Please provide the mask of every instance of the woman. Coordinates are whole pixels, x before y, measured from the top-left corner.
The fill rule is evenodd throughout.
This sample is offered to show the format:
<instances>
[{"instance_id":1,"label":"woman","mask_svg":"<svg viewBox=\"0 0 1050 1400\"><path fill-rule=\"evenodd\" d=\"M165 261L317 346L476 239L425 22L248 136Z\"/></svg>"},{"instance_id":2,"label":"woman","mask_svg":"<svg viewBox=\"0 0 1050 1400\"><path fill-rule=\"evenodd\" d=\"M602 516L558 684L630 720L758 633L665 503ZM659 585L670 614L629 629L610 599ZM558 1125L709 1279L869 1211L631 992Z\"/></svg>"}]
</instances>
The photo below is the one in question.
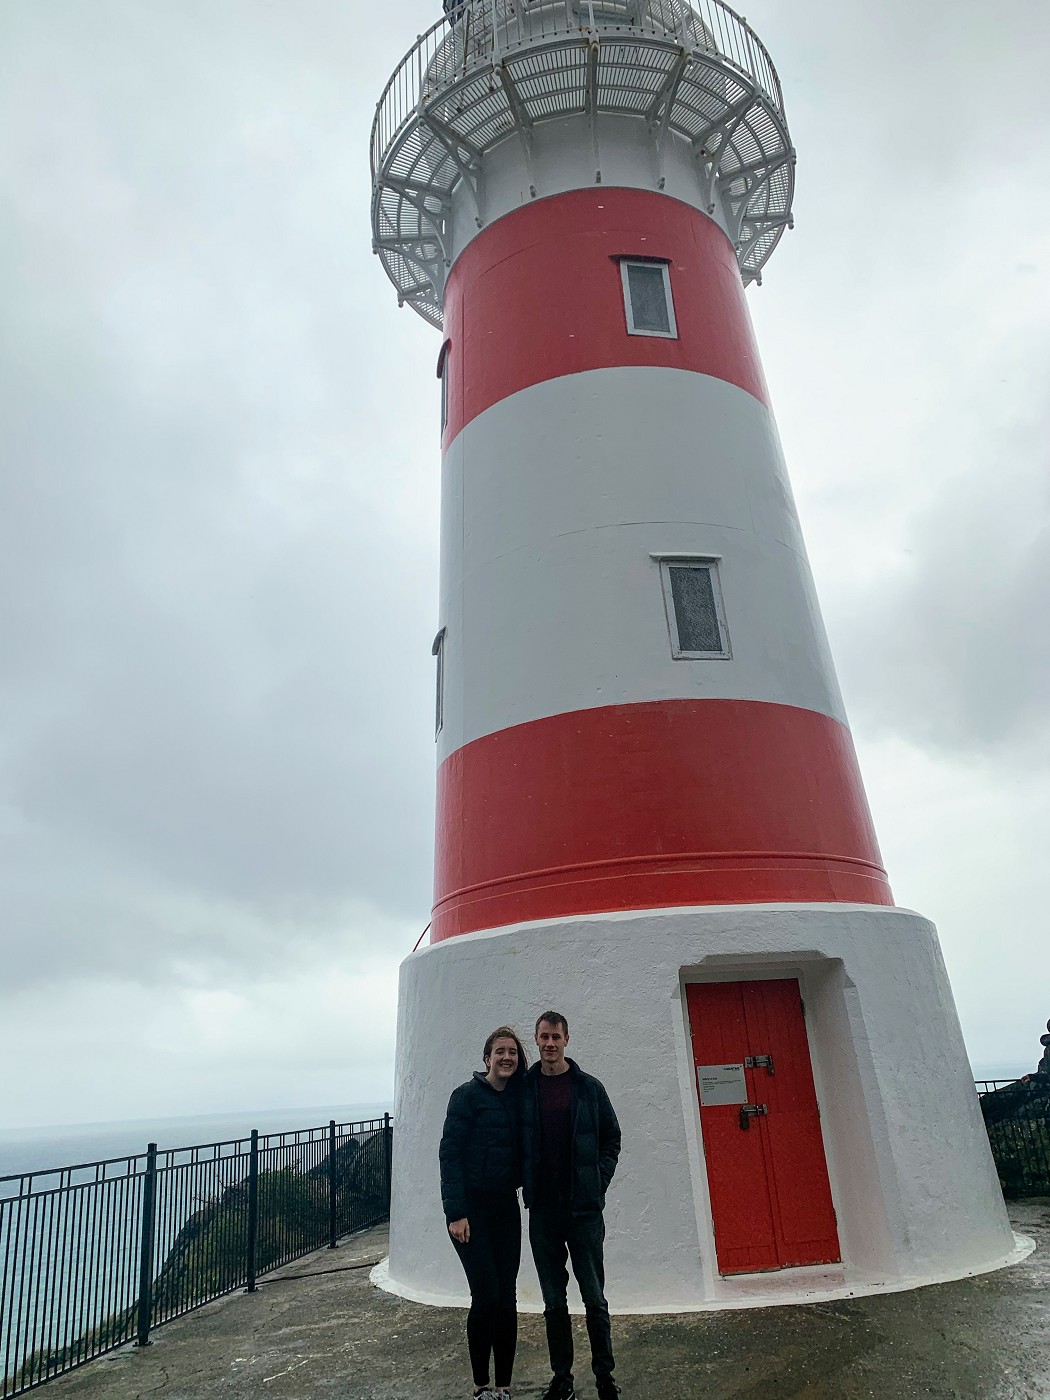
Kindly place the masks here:
<instances>
[{"instance_id":1,"label":"woman","mask_svg":"<svg viewBox=\"0 0 1050 1400\"><path fill-rule=\"evenodd\" d=\"M524 1049L513 1029L503 1025L490 1034L482 1051L486 1069L455 1090L450 1099L440 1146L441 1192L448 1230L467 1277L472 1301L467 1321L467 1337L476 1400L509 1400L517 1335L516 1282L521 1250L521 1225L517 1194L520 1177L518 1087L528 1065ZM494 1367L490 1383L490 1356Z\"/></svg>"}]
</instances>

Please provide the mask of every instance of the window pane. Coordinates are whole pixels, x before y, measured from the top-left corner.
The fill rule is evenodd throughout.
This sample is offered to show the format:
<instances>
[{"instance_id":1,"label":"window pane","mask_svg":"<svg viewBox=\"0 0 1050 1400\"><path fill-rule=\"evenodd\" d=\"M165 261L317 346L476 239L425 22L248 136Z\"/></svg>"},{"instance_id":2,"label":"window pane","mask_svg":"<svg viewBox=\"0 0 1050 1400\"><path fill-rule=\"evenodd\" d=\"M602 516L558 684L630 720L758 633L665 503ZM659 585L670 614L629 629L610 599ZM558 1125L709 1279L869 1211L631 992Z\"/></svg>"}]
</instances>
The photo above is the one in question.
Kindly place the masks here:
<instances>
[{"instance_id":1,"label":"window pane","mask_svg":"<svg viewBox=\"0 0 1050 1400\"><path fill-rule=\"evenodd\" d=\"M710 567L670 566L669 574L680 648L683 652L722 653L725 649L719 626Z\"/></svg>"},{"instance_id":2,"label":"window pane","mask_svg":"<svg viewBox=\"0 0 1050 1400\"><path fill-rule=\"evenodd\" d=\"M627 268L634 328L640 330L670 333L670 324L662 265L629 264Z\"/></svg>"}]
</instances>

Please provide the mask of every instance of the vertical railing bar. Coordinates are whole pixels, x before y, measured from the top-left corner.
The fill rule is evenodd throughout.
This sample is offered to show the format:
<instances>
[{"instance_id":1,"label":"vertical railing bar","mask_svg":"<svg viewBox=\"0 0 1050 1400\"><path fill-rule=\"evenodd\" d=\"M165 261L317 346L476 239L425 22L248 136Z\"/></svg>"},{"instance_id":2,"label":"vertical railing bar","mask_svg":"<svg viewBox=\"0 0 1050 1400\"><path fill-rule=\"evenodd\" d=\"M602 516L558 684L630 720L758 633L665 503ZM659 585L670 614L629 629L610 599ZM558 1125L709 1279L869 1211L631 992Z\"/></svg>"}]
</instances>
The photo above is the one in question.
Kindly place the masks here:
<instances>
[{"instance_id":1,"label":"vertical railing bar","mask_svg":"<svg viewBox=\"0 0 1050 1400\"><path fill-rule=\"evenodd\" d=\"M137 1219L133 1206L134 1197L135 1161L129 1158L124 1174L113 1186L112 1193L116 1202L119 1225L113 1236L113 1256L108 1264L109 1296L105 1315L112 1319L110 1339L110 1347L125 1343L128 1335L129 1287L129 1254L133 1259L138 1238Z\"/></svg>"},{"instance_id":2,"label":"vertical railing bar","mask_svg":"<svg viewBox=\"0 0 1050 1400\"><path fill-rule=\"evenodd\" d=\"M258 1219L259 1165L259 1130L252 1129L250 1141L248 1205L248 1213L246 1247L247 1277L247 1290L250 1294L256 1291L256 1262Z\"/></svg>"},{"instance_id":3,"label":"vertical railing bar","mask_svg":"<svg viewBox=\"0 0 1050 1400\"><path fill-rule=\"evenodd\" d=\"M112 1229L107 1232L107 1255L103 1280L103 1306L98 1322L99 1328L105 1322L108 1326L108 1334L99 1336L98 1347L100 1352L111 1350L116 1344L119 1286L127 1228L126 1178L118 1178L106 1187L106 1192L113 1204Z\"/></svg>"},{"instance_id":4,"label":"vertical railing bar","mask_svg":"<svg viewBox=\"0 0 1050 1400\"><path fill-rule=\"evenodd\" d=\"M170 1238L170 1207L172 1188L172 1163L175 1156L169 1148L162 1154L158 1152L155 1170L152 1206L153 1220L153 1265L150 1282L150 1330L159 1325L163 1317L162 1295L157 1290L159 1275L156 1265L158 1257L167 1257ZM141 1240L144 1227L143 1211L146 1205L144 1190L137 1192L138 1208L133 1239ZM134 1298L140 1299L140 1273L137 1259L134 1263ZM137 1301L133 1320L137 1336L138 1318Z\"/></svg>"},{"instance_id":5,"label":"vertical railing bar","mask_svg":"<svg viewBox=\"0 0 1050 1400\"><path fill-rule=\"evenodd\" d=\"M78 1247L81 1233L81 1198L66 1191L63 1218L62 1256L64 1263L64 1286L61 1304L61 1323L58 1334L57 1354L65 1357L65 1364L56 1367L55 1375L68 1366L74 1343L79 1340L76 1332L75 1313L79 1289Z\"/></svg>"},{"instance_id":6,"label":"vertical railing bar","mask_svg":"<svg viewBox=\"0 0 1050 1400\"><path fill-rule=\"evenodd\" d=\"M13 1344L14 1302L14 1263L8 1269L8 1261L18 1259L18 1233L21 1223L21 1186L17 1196L3 1202L7 1209L7 1242L4 1248L4 1287L0 1302L0 1323L6 1317L7 1321L3 1336L4 1374L4 1394L7 1394L7 1377L17 1344ZM14 1250L11 1250L11 1239L14 1239Z\"/></svg>"},{"instance_id":7,"label":"vertical railing bar","mask_svg":"<svg viewBox=\"0 0 1050 1400\"><path fill-rule=\"evenodd\" d=\"M102 1208L102 1228L98 1239L94 1262L95 1295L98 1305L93 1307L88 1319L89 1345L93 1356L105 1350L101 1333L101 1325L108 1315L112 1296L112 1275L115 1253L124 1222L124 1202L121 1178L111 1179L106 1175L96 1190L101 1194ZM94 1341L89 1340L94 1333Z\"/></svg>"},{"instance_id":8,"label":"vertical railing bar","mask_svg":"<svg viewBox=\"0 0 1050 1400\"><path fill-rule=\"evenodd\" d=\"M129 1165L126 1190L129 1203L129 1227L125 1238L124 1281L124 1304L126 1312L125 1330L126 1340L132 1341L137 1327L138 1279L139 1263L137 1246L142 1232L143 1191L140 1184L143 1179L147 1160L137 1156Z\"/></svg>"},{"instance_id":9,"label":"vertical railing bar","mask_svg":"<svg viewBox=\"0 0 1050 1400\"><path fill-rule=\"evenodd\" d=\"M50 1376L52 1369L52 1359L62 1350L62 1331L65 1315L62 1301L66 1290L64 1286L68 1280L68 1270L66 1266L68 1255L66 1247L69 1204L70 1199L67 1193L63 1193L56 1199L55 1208L59 1221L56 1236L56 1273L53 1302L45 1342L45 1379Z\"/></svg>"},{"instance_id":10,"label":"vertical railing bar","mask_svg":"<svg viewBox=\"0 0 1050 1400\"><path fill-rule=\"evenodd\" d=\"M97 1284L97 1260L95 1256L95 1231L104 1204L101 1193L104 1189L105 1172L96 1167L93 1180L86 1189L74 1193L77 1204L76 1219L76 1240L72 1263L73 1287L69 1311L75 1320L72 1325L76 1364L90 1359L91 1343L91 1324Z\"/></svg>"},{"instance_id":11,"label":"vertical railing bar","mask_svg":"<svg viewBox=\"0 0 1050 1400\"><path fill-rule=\"evenodd\" d=\"M178 1169L176 1165L177 1151L167 1148L162 1157L158 1154L153 1208L154 1220L154 1266L150 1292L151 1316L150 1320L151 1330L165 1319L164 1292L156 1290L159 1279L156 1261L161 1249L166 1261L172 1242L171 1234L173 1198L177 1190Z\"/></svg>"},{"instance_id":12,"label":"vertical railing bar","mask_svg":"<svg viewBox=\"0 0 1050 1400\"><path fill-rule=\"evenodd\" d=\"M200 1148L194 1148L183 1161L173 1163L168 1194L167 1232L176 1236L187 1229L195 1213L195 1199L200 1160ZM200 1270L203 1229L186 1239L183 1253L187 1265L180 1270L168 1304L168 1316L172 1318L182 1315L190 1305L190 1280L197 1276Z\"/></svg>"},{"instance_id":13,"label":"vertical railing bar","mask_svg":"<svg viewBox=\"0 0 1050 1400\"><path fill-rule=\"evenodd\" d=\"M30 1196L27 1202L27 1215L25 1245L19 1289L19 1295L15 1326L15 1344L19 1359L19 1371L24 1380L25 1369L29 1358L26 1354L22 1335L27 1273L32 1277L34 1260L33 1249L36 1237L36 1197Z\"/></svg>"},{"instance_id":14,"label":"vertical railing bar","mask_svg":"<svg viewBox=\"0 0 1050 1400\"><path fill-rule=\"evenodd\" d=\"M152 1291L154 1256L155 1200L157 1181L157 1143L151 1142L147 1149L146 1168L143 1180L138 1306L137 1345L143 1347L149 1345L152 1309Z\"/></svg>"},{"instance_id":15,"label":"vertical railing bar","mask_svg":"<svg viewBox=\"0 0 1050 1400\"><path fill-rule=\"evenodd\" d=\"M46 1237L43 1243L43 1268L35 1302L32 1329L34 1350L37 1355L37 1368L39 1379L44 1378L40 1373L48 1366L48 1349L44 1342L44 1336L49 1330L49 1319L52 1302L52 1272L54 1259L55 1217L59 1204L59 1196L50 1192L46 1198Z\"/></svg>"},{"instance_id":16,"label":"vertical railing bar","mask_svg":"<svg viewBox=\"0 0 1050 1400\"><path fill-rule=\"evenodd\" d=\"M199 1149L191 1154L189 1161L180 1165L174 1177L169 1228L174 1229L177 1221L189 1222L198 1211L205 1212L205 1205L200 1199L200 1180L201 1158ZM177 1299L173 1299L172 1316L180 1315L192 1308L193 1294L191 1280L200 1276L206 1229L202 1228L191 1240L187 1256L190 1266L183 1272Z\"/></svg>"},{"instance_id":17,"label":"vertical railing bar","mask_svg":"<svg viewBox=\"0 0 1050 1400\"><path fill-rule=\"evenodd\" d=\"M97 1355L99 1349L98 1324L104 1313L106 1298L106 1285L110 1262L110 1243L117 1215L116 1202L108 1177L103 1173L102 1178L95 1183L95 1189L84 1197L95 1207L92 1218L93 1230L87 1255L88 1277L90 1281L89 1302L84 1321L85 1348L88 1360Z\"/></svg>"},{"instance_id":18,"label":"vertical railing bar","mask_svg":"<svg viewBox=\"0 0 1050 1400\"><path fill-rule=\"evenodd\" d=\"M389 1213L392 1189L392 1136L391 1115L387 1112L384 1116L384 1148L383 1155L385 1176L383 1198L387 1213Z\"/></svg>"},{"instance_id":19,"label":"vertical railing bar","mask_svg":"<svg viewBox=\"0 0 1050 1400\"><path fill-rule=\"evenodd\" d=\"M13 1277L10 1307L8 1315L8 1335L7 1352L14 1365L16 1376L20 1377L24 1360L21 1348L19 1313L19 1300L23 1286L26 1264L23 1234L27 1236L28 1228L27 1223L31 1199L20 1190L17 1213L15 1219L15 1254L17 1273L17 1284Z\"/></svg>"},{"instance_id":20,"label":"vertical railing bar","mask_svg":"<svg viewBox=\"0 0 1050 1400\"><path fill-rule=\"evenodd\" d=\"M337 1246L337 1210L336 1187L336 1124L334 1119L329 1121L328 1152L329 1239L328 1246L330 1250L335 1250Z\"/></svg>"},{"instance_id":21,"label":"vertical railing bar","mask_svg":"<svg viewBox=\"0 0 1050 1400\"><path fill-rule=\"evenodd\" d=\"M10 1224L13 1213L10 1204L10 1198L5 1198L0 1201L0 1233L4 1240L4 1254L2 1271L0 1271L0 1323L7 1314L7 1301L9 1289L9 1275L11 1248L11 1231ZM0 1362L2 1366L0 1373L0 1396L7 1397L7 1383L9 1352L7 1342L0 1333Z\"/></svg>"},{"instance_id":22,"label":"vertical railing bar","mask_svg":"<svg viewBox=\"0 0 1050 1400\"><path fill-rule=\"evenodd\" d=\"M227 1266L226 1289L232 1289L242 1284L242 1272L246 1274L245 1250L234 1250L235 1241L247 1237L246 1203L245 1193L239 1190L242 1182L243 1154L239 1146L230 1157L225 1168L219 1167L219 1182L220 1200L226 1199L226 1192L236 1193L229 1198L237 1203L236 1216L232 1208L224 1211L228 1220L226 1250Z\"/></svg>"},{"instance_id":23,"label":"vertical railing bar","mask_svg":"<svg viewBox=\"0 0 1050 1400\"><path fill-rule=\"evenodd\" d=\"M136 1248L140 1235L135 1227L138 1223L133 1207L135 1192L136 1159L128 1158L123 1175L112 1189L117 1210L118 1226L113 1233L112 1256L107 1268L110 1291L105 1315L112 1319L109 1346L113 1347L124 1343L128 1337L131 1300L129 1296L129 1259L133 1277Z\"/></svg>"}]
</instances>

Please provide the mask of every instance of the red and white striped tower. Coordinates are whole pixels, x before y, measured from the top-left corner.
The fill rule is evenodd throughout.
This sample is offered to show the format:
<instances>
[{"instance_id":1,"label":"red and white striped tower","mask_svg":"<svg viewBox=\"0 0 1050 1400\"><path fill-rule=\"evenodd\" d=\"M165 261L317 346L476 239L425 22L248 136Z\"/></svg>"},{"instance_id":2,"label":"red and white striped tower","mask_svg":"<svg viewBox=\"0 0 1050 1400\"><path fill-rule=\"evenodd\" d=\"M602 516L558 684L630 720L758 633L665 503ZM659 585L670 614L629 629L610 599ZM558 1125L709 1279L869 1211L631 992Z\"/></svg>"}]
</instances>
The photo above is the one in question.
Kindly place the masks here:
<instances>
[{"instance_id":1,"label":"red and white striped tower","mask_svg":"<svg viewBox=\"0 0 1050 1400\"><path fill-rule=\"evenodd\" d=\"M373 138L375 246L401 297L442 329L442 572L438 667L437 884L430 946L404 963L399 1014L397 1140L389 1287L425 1301L460 1300L464 1285L438 1209L435 1148L448 1092L475 1062L485 1032L509 1019L528 1040L534 1015L551 1004L566 1013L580 1061L604 1078L623 1118L625 1151L608 1212L610 1300L621 1309L695 1307L930 1281L1004 1263L1013 1247L934 930L923 918L894 908L867 807L744 298L789 222L795 164L774 67L753 31L718 0L463 0L410 51L380 101ZM769 1270L795 1269L769 1288Z\"/></svg>"}]
</instances>

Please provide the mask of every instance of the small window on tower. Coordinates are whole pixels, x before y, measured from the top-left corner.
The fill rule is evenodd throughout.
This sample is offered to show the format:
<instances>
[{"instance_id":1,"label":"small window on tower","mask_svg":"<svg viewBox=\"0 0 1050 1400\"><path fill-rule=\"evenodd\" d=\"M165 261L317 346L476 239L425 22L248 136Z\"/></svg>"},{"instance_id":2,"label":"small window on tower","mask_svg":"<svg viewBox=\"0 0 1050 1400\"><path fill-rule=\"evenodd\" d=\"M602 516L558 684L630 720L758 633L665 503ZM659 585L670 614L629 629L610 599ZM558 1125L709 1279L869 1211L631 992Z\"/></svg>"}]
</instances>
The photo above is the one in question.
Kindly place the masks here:
<instances>
[{"instance_id":1,"label":"small window on tower","mask_svg":"<svg viewBox=\"0 0 1050 1400\"><path fill-rule=\"evenodd\" d=\"M677 658L728 659L731 654L716 560L660 560L673 655Z\"/></svg>"},{"instance_id":2,"label":"small window on tower","mask_svg":"<svg viewBox=\"0 0 1050 1400\"><path fill-rule=\"evenodd\" d=\"M629 334L673 338L677 338L677 329L673 305L668 264L662 262L621 260L620 265L624 291L627 326Z\"/></svg>"},{"instance_id":3,"label":"small window on tower","mask_svg":"<svg viewBox=\"0 0 1050 1400\"><path fill-rule=\"evenodd\" d=\"M436 690L435 713L435 739L438 736L443 726L444 653L444 646L446 629L442 628L435 637L432 647L432 654L436 659Z\"/></svg>"}]
</instances>

